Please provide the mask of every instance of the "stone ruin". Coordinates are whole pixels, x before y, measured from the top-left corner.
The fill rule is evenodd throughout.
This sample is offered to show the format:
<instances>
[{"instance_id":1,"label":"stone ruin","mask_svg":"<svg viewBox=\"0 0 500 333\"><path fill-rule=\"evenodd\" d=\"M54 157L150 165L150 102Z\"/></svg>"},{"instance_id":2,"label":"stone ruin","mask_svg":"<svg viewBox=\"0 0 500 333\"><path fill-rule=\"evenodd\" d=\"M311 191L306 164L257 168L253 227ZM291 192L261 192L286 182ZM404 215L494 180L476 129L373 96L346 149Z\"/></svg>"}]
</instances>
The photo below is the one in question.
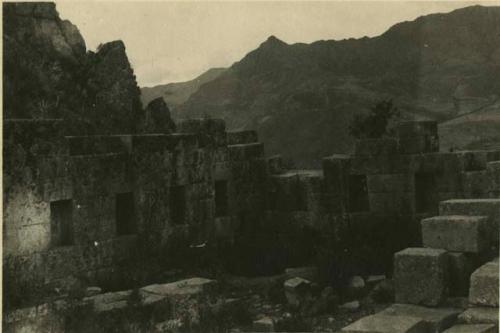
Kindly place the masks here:
<instances>
[{"instance_id":1,"label":"stone ruin","mask_svg":"<svg viewBox=\"0 0 500 333\"><path fill-rule=\"evenodd\" d=\"M401 332L425 332L413 329L428 321L444 329L456 321L498 323L498 259L491 261L497 254L500 207L500 151L439 152L436 122L406 122L399 124L397 138L358 140L354 155L334 155L323 159L323 170L285 170L278 155L267 159L254 131L226 132L223 120L195 119L178 122L176 133L93 136L61 136L62 120L41 120L11 119L4 122L4 299L8 311L3 326L13 331L29 325L56 325L68 325L68 321L49 317L64 310L83 307L93 315L138 307L144 310L178 303L192 302L215 288L213 266L238 275L269 275L282 273L287 267L315 266L320 284L346 289L352 276L385 275L394 279L395 300L397 304L378 314L367 317L345 328L346 332L386 332L388 325L406 323ZM204 271L208 277L167 283L166 273L173 268L197 274ZM285 281L284 290L293 293L311 282L308 277L291 269L294 281ZM463 304L447 304L451 298L468 297L471 306L463 313ZM174 305L167 322L184 317ZM166 320L154 319L157 326ZM138 299L137 304L131 305L133 296ZM295 303L301 303L301 297L296 295Z\"/></svg>"},{"instance_id":2,"label":"stone ruin","mask_svg":"<svg viewBox=\"0 0 500 333\"><path fill-rule=\"evenodd\" d=\"M155 100L144 110L140 109L137 85L122 42L105 43L96 53L88 52L75 26L60 20L53 4L4 5L4 55L9 69L4 76L6 100L3 133L3 245L3 329L7 332L235 332L268 331L375 332L490 332L498 327L498 241L500 218L500 151L470 151L440 152L437 124L431 121L400 122L394 138L358 140L353 154L326 157L320 170L288 170L279 156L267 157L255 131L227 132L224 121L216 119L188 119L174 123L163 100Z\"/></svg>"}]
</instances>

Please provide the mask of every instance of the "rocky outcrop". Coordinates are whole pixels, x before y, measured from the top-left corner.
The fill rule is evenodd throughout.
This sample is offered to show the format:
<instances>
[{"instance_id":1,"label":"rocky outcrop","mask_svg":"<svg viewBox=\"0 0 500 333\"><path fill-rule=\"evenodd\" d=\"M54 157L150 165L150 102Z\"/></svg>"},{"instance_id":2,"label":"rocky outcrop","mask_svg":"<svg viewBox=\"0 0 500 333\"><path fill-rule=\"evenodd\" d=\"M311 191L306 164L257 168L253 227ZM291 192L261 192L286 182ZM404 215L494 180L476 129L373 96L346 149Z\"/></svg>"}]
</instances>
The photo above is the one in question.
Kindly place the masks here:
<instances>
[{"instance_id":1,"label":"rocky outcrop","mask_svg":"<svg viewBox=\"0 0 500 333\"><path fill-rule=\"evenodd\" d=\"M132 69L125 52L125 47L121 41L112 42L100 46L96 52L87 52L85 42L78 30L71 22L61 19L53 3L4 3L3 61L4 69L4 118L34 118L38 119L63 118L67 121L67 132L73 134L118 133L129 133L137 131L143 116L139 90Z\"/></svg>"},{"instance_id":2,"label":"rocky outcrop","mask_svg":"<svg viewBox=\"0 0 500 333\"><path fill-rule=\"evenodd\" d=\"M175 124L171 118L169 109L163 98L159 97L151 101L147 106L145 110L145 131L149 133L170 133L175 131Z\"/></svg>"}]
</instances>

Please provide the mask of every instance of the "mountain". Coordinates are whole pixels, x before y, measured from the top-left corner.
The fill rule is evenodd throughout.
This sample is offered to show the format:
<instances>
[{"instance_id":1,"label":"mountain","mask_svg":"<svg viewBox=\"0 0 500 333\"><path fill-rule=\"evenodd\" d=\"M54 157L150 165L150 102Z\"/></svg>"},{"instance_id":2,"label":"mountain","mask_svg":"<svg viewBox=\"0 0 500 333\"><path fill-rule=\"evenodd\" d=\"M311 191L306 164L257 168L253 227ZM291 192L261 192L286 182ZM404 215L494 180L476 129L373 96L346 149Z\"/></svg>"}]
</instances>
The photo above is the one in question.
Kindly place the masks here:
<instances>
[{"instance_id":1,"label":"mountain","mask_svg":"<svg viewBox=\"0 0 500 333\"><path fill-rule=\"evenodd\" d=\"M196 78L192 80L184 82L172 83L150 87L145 87L141 88L141 99L144 106L145 106L151 101L159 97L163 97L166 103L172 108L174 108L180 104L184 103L185 101L205 83L215 79L225 72L226 68L212 68L202 74Z\"/></svg>"},{"instance_id":2,"label":"mountain","mask_svg":"<svg viewBox=\"0 0 500 333\"><path fill-rule=\"evenodd\" d=\"M371 106L382 99L392 98L401 111L401 116L406 119L430 119L444 121L489 105L497 99L500 93L500 7L471 6L443 14L434 14L420 17L413 21L398 23L381 35L373 38L319 41L309 44L299 43L290 45L272 36L216 78L204 84L176 109L182 117L196 117L204 115L225 119L229 129L257 129L261 140L265 142L268 154L280 153L287 159L293 159L298 166L316 166L326 155L352 151L353 140L348 133L348 126L354 114L367 112Z\"/></svg>"}]
</instances>

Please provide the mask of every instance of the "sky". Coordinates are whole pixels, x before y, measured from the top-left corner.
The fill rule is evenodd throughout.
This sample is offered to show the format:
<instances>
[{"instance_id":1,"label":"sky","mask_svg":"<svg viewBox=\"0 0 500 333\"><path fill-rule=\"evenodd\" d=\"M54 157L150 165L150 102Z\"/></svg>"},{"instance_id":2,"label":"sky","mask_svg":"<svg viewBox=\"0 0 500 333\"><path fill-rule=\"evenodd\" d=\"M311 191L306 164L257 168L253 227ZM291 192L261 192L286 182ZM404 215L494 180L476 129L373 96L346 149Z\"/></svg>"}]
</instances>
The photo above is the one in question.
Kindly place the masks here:
<instances>
[{"instance_id":1,"label":"sky","mask_svg":"<svg viewBox=\"0 0 500 333\"><path fill-rule=\"evenodd\" d=\"M124 41L129 59L136 75L139 86L152 86L163 83L187 81L214 67L228 67L273 35L289 44L298 42L309 43L319 40L371 37L379 35L398 22L413 20L422 15L439 12L448 12L458 8L476 4L489 5L500 5L500 1L469 1L465 2L445 1L421 1L415 2L393 1L330 1L324 2L302 1L289 2L283 1L217 2L199 1L187 2L157 1L153 2L141 1L109 1L105 2L91 1L80 2L56 1L56 5L62 19L67 19L76 24L84 38L89 50L95 50L99 44L119 39Z\"/></svg>"}]
</instances>

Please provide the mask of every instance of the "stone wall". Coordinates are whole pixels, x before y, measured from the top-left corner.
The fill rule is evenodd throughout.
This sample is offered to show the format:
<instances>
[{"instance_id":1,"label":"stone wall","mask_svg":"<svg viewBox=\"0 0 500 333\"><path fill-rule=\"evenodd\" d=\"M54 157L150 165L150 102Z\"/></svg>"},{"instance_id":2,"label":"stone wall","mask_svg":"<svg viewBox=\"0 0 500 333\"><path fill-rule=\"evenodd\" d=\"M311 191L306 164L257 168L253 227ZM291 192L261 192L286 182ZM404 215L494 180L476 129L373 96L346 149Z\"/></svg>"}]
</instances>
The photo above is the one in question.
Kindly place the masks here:
<instances>
[{"instance_id":1,"label":"stone wall","mask_svg":"<svg viewBox=\"0 0 500 333\"><path fill-rule=\"evenodd\" d=\"M420 219L437 214L438 204L442 200L475 197L497 197L500 192L498 151L436 153L436 134L431 123L404 124L400 127L423 133L400 138L359 141L354 155L334 155L323 160L323 170L284 170L278 156L266 159L263 146L252 132L226 133L224 121L211 119L190 119L177 124L177 133L98 136L63 136L60 129L65 123L60 120L6 120L4 127L4 273L12 302L67 292L75 283L96 284L110 289L148 282L159 271L175 267L214 266L218 261L226 271L241 274L272 274L282 272L284 268L314 263L325 270L323 277L340 281L351 274L388 273L392 270L391 254L405 247L420 244ZM413 145L408 154L407 144Z\"/></svg>"}]
</instances>

